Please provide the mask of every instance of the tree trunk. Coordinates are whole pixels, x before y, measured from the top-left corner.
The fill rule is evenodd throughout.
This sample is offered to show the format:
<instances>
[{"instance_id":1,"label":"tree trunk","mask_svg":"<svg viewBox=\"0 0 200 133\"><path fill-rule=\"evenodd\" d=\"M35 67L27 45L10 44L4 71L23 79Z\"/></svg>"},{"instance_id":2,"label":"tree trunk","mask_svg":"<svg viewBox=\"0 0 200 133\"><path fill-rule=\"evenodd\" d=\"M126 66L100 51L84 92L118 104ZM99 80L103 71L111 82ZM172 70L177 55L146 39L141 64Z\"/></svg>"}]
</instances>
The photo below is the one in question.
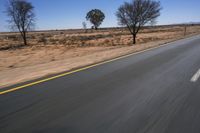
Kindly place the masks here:
<instances>
[{"instance_id":1,"label":"tree trunk","mask_svg":"<svg viewBox=\"0 0 200 133\"><path fill-rule=\"evenodd\" d=\"M186 24L184 27L184 36L186 36L187 30Z\"/></svg>"},{"instance_id":2,"label":"tree trunk","mask_svg":"<svg viewBox=\"0 0 200 133\"><path fill-rule=\"evenodd\" d=\"M136 44L136 34L133 34L133 44Z\"/></svg>"},{"instance_id":3,"label":"tree trunk","mask_svg":"<svg viewBox=\"0 0 200 133\"><path fill-rule=\"evenodd\" d=\"M27 43L26 32L24 30L23 34L23 38L24 44L26 47Z\"/></svg>"}]
</instances>

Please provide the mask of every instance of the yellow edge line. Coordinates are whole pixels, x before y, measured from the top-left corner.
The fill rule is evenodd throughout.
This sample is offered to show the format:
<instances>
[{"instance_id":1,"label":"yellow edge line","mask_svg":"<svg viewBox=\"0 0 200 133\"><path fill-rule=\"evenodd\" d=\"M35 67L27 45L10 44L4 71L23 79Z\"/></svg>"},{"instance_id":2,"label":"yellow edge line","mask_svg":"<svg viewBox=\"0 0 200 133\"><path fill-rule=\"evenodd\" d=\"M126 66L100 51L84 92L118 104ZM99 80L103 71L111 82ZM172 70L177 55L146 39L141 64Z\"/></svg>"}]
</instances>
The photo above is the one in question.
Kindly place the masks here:
<instances>
[{"instance_id":1,"label":"yellow edge line","mask_svg":"<svg viewBox=\"0 0 200 133\"><path fill-rule=\"evenodd\" d=\"M153 47L145 50L133 53L125 55L123 55L123 56L108 60L109 61L104 61L100 63L95 64L88 66L75 70L61 74L59 74L59 75L44 79L37 81L27 84L14 88L10 89L0 92L0 96L1 95L12 92L22 89L26 87L32 86L37 84L45 82L58 78L68 75L79 72L85 70L90 69L88 68L92 68L96 66L97 66L111 62L121 59L134 55L142 53L148 51L159 48L170 44L168 42L167 44L156 46L158 47Z\"/></svg>"}]
</instances>

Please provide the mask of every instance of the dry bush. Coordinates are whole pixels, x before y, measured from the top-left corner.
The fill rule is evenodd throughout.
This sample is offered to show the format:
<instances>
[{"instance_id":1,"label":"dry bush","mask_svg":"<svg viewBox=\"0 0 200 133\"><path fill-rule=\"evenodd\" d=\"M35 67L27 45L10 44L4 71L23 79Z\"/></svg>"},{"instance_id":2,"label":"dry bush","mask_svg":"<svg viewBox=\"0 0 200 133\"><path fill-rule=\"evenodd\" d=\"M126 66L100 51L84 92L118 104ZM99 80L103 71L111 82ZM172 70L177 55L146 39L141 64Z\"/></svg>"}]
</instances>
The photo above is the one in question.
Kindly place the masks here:
<instances>
[{"instance_id":1,"label":"dry bush","mask_svg":"<svg viewBox=\"0 0 200 133\"><path fill-rule=\"evenodd\" d=\"M65 32L60 32L61 35L65 34L63 33Z\"/></svg>"},{"instance_id":2,"label":"dry bush","mask_svg":"<svg viewBox=\"0 0 200 133\"><path fill-rule=\"evenodd\" d=\"M43 43L45 46L47 43L47 39L43 36L39 38L38 43Z\"/></svg>"},{"instance_id":3,"label":"dry bush","mask_svg":"<svg viewBox=\"0 0 200 133\"><path fill-rule=\"evenodd\" d=\"M49 41L50 44L56 44L58 40L56 39L50 38Z\"/></svg>"},{"instance_id":4,"label":"dry bush","mask_svg":"<svg viewBox=\"0 0 200 133\"><path fill-rule=\"evenodd\" d=\"M67 43L67 39L66 38L62 38L58 40L58 43L61 45L65 45Z\"/></svg>"},{"instance_id":5,"label":"dry bush","mask_svg":"<svg viewBox=\"0 0 200 133\"><path fill-rule=\"evenodd\" d=\"M8 40L16 41L20 41L20 39L21 37L17 35L9 35L5 38Z\"/></svg>"},{"instance_id":6,"label":"dry bush","mask_svg":"<svg viewBox=\"0 0 200 133\"><path fill-rule=\"evenodd\" d=\"M115 40L116 45L121 45L121 37L119 36L118 38L118 36L114 38Z\"/></svg>"},{"instance_id":7,"label":"dry bush","mask_svg":"<svg viewBox=\"0 0 200 133\"><path fill-rule=\"evenodd\" d=\"M109 45L111 43L109 39L105 39L104 41L104 45Z\"/></svg>"}]
</instances>

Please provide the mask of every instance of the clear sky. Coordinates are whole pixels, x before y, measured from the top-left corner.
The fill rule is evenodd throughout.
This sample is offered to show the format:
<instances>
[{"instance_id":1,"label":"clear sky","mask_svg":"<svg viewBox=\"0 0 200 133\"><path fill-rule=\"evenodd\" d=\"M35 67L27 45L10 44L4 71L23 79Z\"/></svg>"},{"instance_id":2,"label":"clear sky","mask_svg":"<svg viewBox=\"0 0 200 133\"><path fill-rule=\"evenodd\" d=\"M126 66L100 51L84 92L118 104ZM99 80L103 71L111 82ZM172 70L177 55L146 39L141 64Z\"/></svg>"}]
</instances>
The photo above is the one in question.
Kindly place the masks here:
<instances>
[{"instance_id":1,"label":"clear sky","mask_svg":"<svg viewBox=\"0 0 200 133\"><path fill-rule=\"evenodd\" d=\"M119 6L125 2L123 1L131 1L129 0L29 0L35 8L36 18L37 16L36 25L36 30L47 29L61 29L82 28L82 23L85 19L86 13L90 10L94 8L100 9L106 14L106 18L101 27L113 27L117 26L117 21L115 13ZM200 22L200 0L160 0L162 7L161 15L158 20L158 24L171 24L175 23L194 22ZM5 11L5 7L7 0L0 0L0 31L5 31L9 30L6 22L7 18L4 12ZM89 21L87 23L88 27L90 27Z\"/></svg>"}]
</instances>

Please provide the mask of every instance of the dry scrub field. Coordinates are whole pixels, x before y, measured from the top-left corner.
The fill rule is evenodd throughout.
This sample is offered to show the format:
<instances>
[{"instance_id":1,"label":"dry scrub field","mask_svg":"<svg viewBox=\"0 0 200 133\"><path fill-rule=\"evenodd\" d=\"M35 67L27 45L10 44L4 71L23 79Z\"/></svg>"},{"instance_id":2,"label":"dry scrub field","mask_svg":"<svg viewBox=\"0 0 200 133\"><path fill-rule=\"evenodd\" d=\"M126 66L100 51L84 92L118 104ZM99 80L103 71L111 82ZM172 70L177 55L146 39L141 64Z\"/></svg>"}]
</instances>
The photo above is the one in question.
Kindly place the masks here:
<instances>
[{"instance_id":1,"label":"dry scrub field","mask_svg":"<svg viewBox=\"0 0 200 133\"><path fill-rule=\"evenodd\" d=\"M200 33L200 25L196 25L192 26L187 26L187 34L188 35L184 36L184 26L173 26L151 27L143 29L139 34L137 38L138 43L133 46L131 45L132 41L132 37L126 29L119 28L113 29L103 29L96 31L88 30L86 34L84 30L67 30L59 31L37 32L32 32L28 34L28 40L29 46L21 47L21 41L19 38L19 34L15 33L0 33L0 88L29 80L34 79L51 74L57 73L69 70L98 62L116 57L122 55L133 52L139 51L160 45L189 36L196 35Z\"/></svg>"}]
</instances>

